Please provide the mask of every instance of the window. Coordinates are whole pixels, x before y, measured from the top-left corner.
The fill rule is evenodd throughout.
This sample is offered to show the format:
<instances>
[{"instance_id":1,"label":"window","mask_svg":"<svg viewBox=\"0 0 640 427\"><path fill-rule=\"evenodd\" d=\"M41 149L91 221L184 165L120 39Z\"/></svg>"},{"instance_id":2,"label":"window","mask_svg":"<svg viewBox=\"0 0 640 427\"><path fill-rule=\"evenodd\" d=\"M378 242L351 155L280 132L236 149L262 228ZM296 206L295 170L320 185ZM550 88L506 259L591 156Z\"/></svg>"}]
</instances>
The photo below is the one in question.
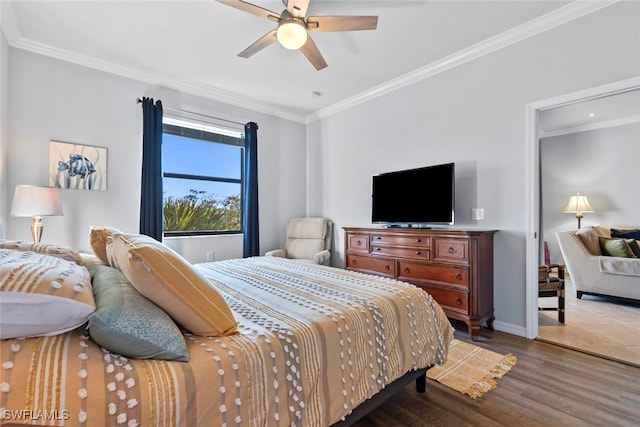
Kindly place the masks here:
<instances>
[{"instance_id":1,"label":"window","mask_svg":"<svg viewBox=\"0 0 640 427\"><path fill-rule=\"evenodd\" d=\"M239 131L232 131L165 117L163 123L162 163L163 169L163 202L164 234L168 236L238 233L242 231L242 205L244 158L244 135Z\"/></svg>"}]
</instances>

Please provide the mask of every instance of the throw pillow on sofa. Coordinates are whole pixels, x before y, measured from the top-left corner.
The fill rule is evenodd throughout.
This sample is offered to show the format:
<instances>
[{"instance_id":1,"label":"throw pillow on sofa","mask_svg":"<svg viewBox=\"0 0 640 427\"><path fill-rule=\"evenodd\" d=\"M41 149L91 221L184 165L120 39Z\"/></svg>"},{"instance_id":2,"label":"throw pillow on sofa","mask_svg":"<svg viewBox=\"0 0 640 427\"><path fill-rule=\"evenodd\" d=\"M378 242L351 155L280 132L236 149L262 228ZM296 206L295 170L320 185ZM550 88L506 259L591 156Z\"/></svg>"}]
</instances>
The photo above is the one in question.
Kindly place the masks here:
<instances>
[{"instance_id":1,"label":"throw pillow on sofa","mask_svg":"<svg viewBox=\"0 0 640 427\"><path fill-rule=\"evenodd\" d=\"M576 234L582 242L591 255L602 255L599 241L599 237L603 236L593 227L585 227L585 228L578 230Z\"/></svg>"},{"instance_id":2,"label":"throw pillow on sofa","mask_svg":"<svg viewBox=\"0 0 640 427\"><path fill-rule=\"evenodd\" d=\"M630 258L637 258L633 251L629 245L624 239L618 238L610 238L600 237L599 240L600 245L603 255L608 256Z\"/></svg>"},{"instance_id":3,"label":"throw pillow on sofa","mask_svg":"<svg viewBox=\"0 0 640 427\"><path fill-rule=\"evenodd\" d=\"M631 249L634 254L639 258L640 258L640 240L630 239L623 239L627 242Z\"/></svg>"},{"instance_id":4,"label":"throw pillow on sofa","mask_svg":"<svg viewBox=\"0 0 640 427\"><path fill-rule=\"evenodd\" d=\"M640 240L640 229L611 229L611 237L618 237L622 238Z\"/></svg>"}]
</instances>

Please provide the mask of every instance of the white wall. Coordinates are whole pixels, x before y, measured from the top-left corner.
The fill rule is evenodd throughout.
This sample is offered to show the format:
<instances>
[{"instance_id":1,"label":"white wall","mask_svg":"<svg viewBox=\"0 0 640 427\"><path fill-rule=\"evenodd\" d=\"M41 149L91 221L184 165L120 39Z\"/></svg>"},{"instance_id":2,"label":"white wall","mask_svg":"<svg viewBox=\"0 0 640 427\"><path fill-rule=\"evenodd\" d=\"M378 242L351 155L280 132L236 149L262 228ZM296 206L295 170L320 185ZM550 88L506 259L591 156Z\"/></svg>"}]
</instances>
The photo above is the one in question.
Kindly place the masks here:
<instances>
[{"instance_id":1,"label":"white wall","mask_svg":"<svg viewBox=\"0 0 640 427\"><path fill-rule=\"evenodd\" d=\"M551 262L564 262L554 235L558 231L577 229L577 220L574 214L564 214L563 211L570 197L578 192L586 194L595 212L583 214L582 226L597 225L621 225L640 226L639 214L640 210L638 158L640 160L640 123L631 124L547 138L543 138L540 142L541 151L542 219L543 239L548 242Z\"/></svg>"},{"instance_id":2,"label":"white wall","mask_svg":"<svg viewBox=\"0 0 640 427\"><path fill-rule=\"evenodd\" d=\"M8 101L8 46L3 32L0 30L0 194L7 194L7 165L8 125L7 115L8 111L7 107ZM5 215L7 201L5 197L0 197L0 238L4 238L4 230L6 222Z\"/></svg>"},{"instance_id":3,"label":"white wall","mask_svg":"<svg viewBox=\"0 0 640 427\"><path fill-rule=\"evenodd\" d=\"M344 265L342 226L370 226L370 177L374 173L453 161L456 165L456 218L458 227L476 226L501 230L495 235L494 272L496 326L506 330L524 332L525 314L526 161L525 107L528 103L635 76L640 74L640 3L624 1L562 26L353 108L312 123L309 130L309 158L322 158L322 163L310 170L310 211L321 212L335 221L337 250L332 258L333 265ZM485 222L470 220L472 207L485 208Z\"/></svg>"},{"instance_id":4,"label":"white wall","mask_svg":"<svg viewBox=\"0 0 640 427\"><path fill-rule=\"evenodd\" d=\"M145 95L162 100L164 106L198 112L242 123L253 121L258 123L259 181L259 198L262 252L281 245L287 220L292 216L304 215L306 211L306 164L305 125L182 93L16 49L10 48L8 60L10 89L8 99L8 119L11 124L8 134L8 153L7 188L2 191L3 214L7 221L6 237L10 239L30 239L29 225L32 219L6 217L15 184L48 185L48 152L50 139L99 146L108 148L108 191L61 190L64 213L63 217L45 217L43 241L89 250L88 235L90 225L107 225L131 232L138 232L142 126L142 110L136 99ZM206 252L213 251L217 258L242 256L242 236L192 239L188 242L171 240L170 244L179 249L192 262L204 261Z\"/></svg>"}]
</instances>

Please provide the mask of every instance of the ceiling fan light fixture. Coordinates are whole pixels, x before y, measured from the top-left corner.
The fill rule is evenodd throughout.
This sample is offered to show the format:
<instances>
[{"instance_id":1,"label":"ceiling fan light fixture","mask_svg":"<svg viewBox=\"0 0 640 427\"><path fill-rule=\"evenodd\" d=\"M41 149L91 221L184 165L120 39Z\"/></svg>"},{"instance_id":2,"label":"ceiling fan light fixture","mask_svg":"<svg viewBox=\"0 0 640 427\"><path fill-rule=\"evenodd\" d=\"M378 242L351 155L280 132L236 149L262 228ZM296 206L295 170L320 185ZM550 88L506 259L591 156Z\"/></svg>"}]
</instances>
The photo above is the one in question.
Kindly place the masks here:
<instances>
[{"instance_id":1,"label":"ceiling fan light fixture","mask_svg":"<svg viewBox=\"0 0 640 427\"><path fill-rule=\"evenodd\" d=\"M277 31L277 39L283 47L293 50L301 48L306 42L308 37L307 30L303 23L295 19L288 19L286 20L282 20L278 26Z\"/></svg>"}]
</instances>

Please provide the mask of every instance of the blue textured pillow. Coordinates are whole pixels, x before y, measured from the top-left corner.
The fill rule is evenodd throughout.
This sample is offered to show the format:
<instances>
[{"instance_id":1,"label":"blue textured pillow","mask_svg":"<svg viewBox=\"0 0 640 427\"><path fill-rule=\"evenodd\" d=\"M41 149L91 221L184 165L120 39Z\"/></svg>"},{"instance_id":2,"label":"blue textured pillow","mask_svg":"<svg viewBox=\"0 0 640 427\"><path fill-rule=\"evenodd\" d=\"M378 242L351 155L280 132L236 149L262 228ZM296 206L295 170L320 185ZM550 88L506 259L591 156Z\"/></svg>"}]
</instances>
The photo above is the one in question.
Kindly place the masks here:
<instances>
[{"instance_id":1,"label":"blue textured pillow","mask_svg":"<svg viewBox=\"0 0 640 427\"><path fill-rule=\"evenodd\" d=\"M89 319L89 334L94 341L109 351L131 358L188 361L189 355L183 335L172 319L161 309L143 296L131 285L123 274L118 270L106 265L94 265L92 282L96 311Z\"/></svg>"}]
</instances>

